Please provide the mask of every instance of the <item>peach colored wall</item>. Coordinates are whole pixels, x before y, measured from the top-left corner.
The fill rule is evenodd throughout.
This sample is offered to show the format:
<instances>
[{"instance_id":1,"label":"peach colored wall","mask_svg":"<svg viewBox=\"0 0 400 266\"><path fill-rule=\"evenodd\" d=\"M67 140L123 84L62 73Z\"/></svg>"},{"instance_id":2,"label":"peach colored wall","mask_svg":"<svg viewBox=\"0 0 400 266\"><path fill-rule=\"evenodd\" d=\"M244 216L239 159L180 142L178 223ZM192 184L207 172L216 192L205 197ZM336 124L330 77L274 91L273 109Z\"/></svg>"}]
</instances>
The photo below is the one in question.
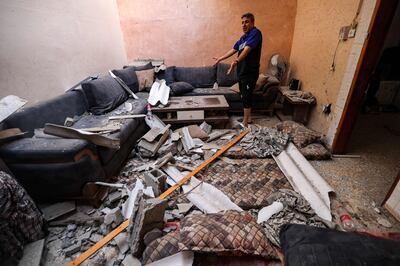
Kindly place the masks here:
<instances>
[{"instance_id":1,"label":"peach colored wall","mask_svg":"<svg viewBox=\"0 0 400 266\"><path fill-rule=\"evenodd\" d=\"M330 70L336 47L338 43L338 34L341 26L350 25L357 10L359 0L338 0L334 1L320 0L298 0L294 34L290 60L294 77L302 80L303 90L312 92L317 98L317 106L313 109L308 126L325 134L326 134L334 116L335 106L348 61L354 39L349 39L344 42L340 42L337 51L335 62L335 71ZM322 113L322 106L331 102L333 111L329 116ZM364 1L364 5L370 1Z\"/></svg>"},{"instance_id":2,"label":"peach colored wall","mask_svg":"<svg viewBox=\"0 0 400 266\"><path fill-rule=\"evenodd\" d=\"M261 63L261 71L265 70L266 62L272 53L278 52L288 58L290 53L296 10L296 0L256 0L252 1L232 0L178 0L174 1L162 0L118 0L118 4L121 24L128 61L139 58L164 58L167 65L188 66L202 66L214 64L212 57L220 56L230 49L238 38L242 35L241 24L241 14L252 11L256 19L256 26L263 32L263 47Z\"/></svg>"}]
</instances>

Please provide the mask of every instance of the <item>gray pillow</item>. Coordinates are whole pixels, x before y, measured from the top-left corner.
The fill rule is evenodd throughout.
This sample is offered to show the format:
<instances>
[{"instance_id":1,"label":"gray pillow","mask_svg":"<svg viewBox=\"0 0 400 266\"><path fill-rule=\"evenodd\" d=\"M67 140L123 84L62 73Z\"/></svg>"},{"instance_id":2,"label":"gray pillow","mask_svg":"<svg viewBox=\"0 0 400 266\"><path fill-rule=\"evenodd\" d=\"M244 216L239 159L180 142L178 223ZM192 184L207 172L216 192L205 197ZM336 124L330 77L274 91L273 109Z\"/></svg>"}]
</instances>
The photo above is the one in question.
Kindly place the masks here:
<instances>
[{"instance_id":1,"label":"gray pillow","mask_svg":"<svg viewBox=\"0 0 400 266\"><path fill-rule=\"evenodd\" d=\"M139 90L139 85L136 73L135 71L138 71L152 69L153 67L151 63L141 66L126 66L122 69L115 70L111 71L117 76L124 81L127 86L134 92L138 92Z\"/></svg>"},{"instance_id":2,"label":"gray pillow","mask_svg":"<svg viewBox=\"0 0 400 266\"><path fill-rule=\"evenodd\" d=\"M169 85L171 90L170 91L170 95L173 96L180 96L193 91L194 89L194 87L190 84L186 82L175 82Z\"/></svg>"},{"instance_id":3,"label":"gray pillow","mask_svg":"<svg viewBox=\"0 0 400 266\"><path fill-rule=\"evenodd\" d=\"M207 66L209 67L176 67L175 70L175 81L183 81L189 83L195 87L203 88L212 87L213 87L213 85L216 81L216 68L212 66Z\"/></svg>"},{"instance_id":4,"label":"gray pillow","mask_svg":"<svg viewBox=\"0 0 400 266\"><path fill-rule=\"evenodd\" d=\"M236 69L229 75L226 74L230 66L229 64L219 63L217 66L217 82L219 86L231 86L236 83L238 82L237 74Z\"/></svg>"},{"instance_id":5,"label":"gray pillow","mask_svg":"<svg viewBox=\"0 0 400 266\"><path fill-rule=\"evenodd\" d=\"M104 114L112 110L122 103L128 99L128 95L118 82L110 76L106 76L90 81L82 83L82 89L84 93L88 103L89 107L89 111L96 115Z\"/></svg>"}]
</instances>

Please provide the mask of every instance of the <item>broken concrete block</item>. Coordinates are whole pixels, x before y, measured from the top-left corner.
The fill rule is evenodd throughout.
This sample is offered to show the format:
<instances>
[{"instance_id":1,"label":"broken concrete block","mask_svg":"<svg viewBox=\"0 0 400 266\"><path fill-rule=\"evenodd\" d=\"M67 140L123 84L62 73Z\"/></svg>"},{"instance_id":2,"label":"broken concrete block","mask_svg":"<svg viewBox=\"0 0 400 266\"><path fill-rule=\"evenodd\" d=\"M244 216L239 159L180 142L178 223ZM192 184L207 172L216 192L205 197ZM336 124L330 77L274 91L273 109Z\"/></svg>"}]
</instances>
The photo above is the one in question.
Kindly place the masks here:
<instances>
[{"instance_id":1,"label":"broken concrete block","mask_svg":"<svg viewBox=\"0 0 400 266\"><path fill-rule=\"evenodd\" d=\"M75 224L70 224L67 226L67 230L70 231L75 231L77 229L77 225Z\"/></svg>"},{"instance_id":2,"label":"broken concrete block","mask_svg":"<svg viewBox=\"0 0 400 266\"><path fill-rule=\"evenodd\" d=\"M44 239L43 239L27 244L24 248L23 252L23 256L17 265L21 266L39 266L40 264L44 249Z\"/></svg>"},{"instance_id":3,"label":"broken concrete block","mask_svg":"<svg viewBox=\"0 0 400 266\"><path fill-rule=\"evenodd\" d=\"M184 214L186 214L193 206L193 204L191 203L184 203L180 204L177 204L177 205L179 212L179 213Z\"/></svg>"},{"instance_id":4,"label":"broken concrete block","mask_svg":"<svg viewBox=\"0 0 400 266\"><path fill-rule=\"evenodd\" d=\"M81 249L81 242L77 242L79 243L74 244L69 247L65 249L64 248L65 256L69 257L74 254L80 251Z\"/></svg>"},{"instance_id":5,"label":"broken concrete block","mask_svg":"<svg viewBox=\"0 0 400 266\"><path fill-rule=\"evenodd\" d=\"M128 233L124 232L118 234L114 239L119 249L120 253L125 254L128 250L129 249L128 238L129 238Z\"/></svg>"},{"instance_id":6,"label":"broken concrete block","mask_svg":"<svg viewBox=\"0 0 400 266\"><path fill-rule=\"evenodd\" d=\"M128 254L122 262L122 265L125 266L141 266L141 262L136 258L134 257L130 254Z\"/></svg>"},{"instance_id":7,"label":"broken concrete block","mask_svg":"<svg viewBox=\"0 0 400 266\"><path fill-rule=\"evenodd\" d=\"M94 243L96 243L100 241L103 237L102 235L95 233L96 234L92 234L90 237L90 241Z\"/></svg>"},{"instance_id":8,"label":"broken concrete block","mask_svg":"<svg viewBox=\"0 0 400 266\"><path fill-rule=\"evenodd\" d=\"M129 240L130 247L131 251L134 256L139 256L143 252L144 246L144 241L143 241L145 234L155 228L161 229L163 225L164 212L168 204L166 200L162 200L158 198L150 199L146 201L143 196L143 192L139 192L135 203L135 207L132 214L130 222L128 231L130 235Z\"/></svg>"},{"instance_id":9,"label":"broken concrete block","mask_svg":"<svg viewBox=\"0 0 400 266\"><path fill-rule=\"evenodd\" d=\"M144 173L145 181L147 186L151 186L153 188L154 194L156 197L166 190L166 181L167 177L162 171L157 169L152 170Z\"/></svg>"},{"instance_id":10,"label":"broken concrete block","mask_svg":"<svg viewBox=\"0 0 400 266\"><path fill-rule=\"evenodd\" d=\"M205 133L210 134L212 130L212 126L208 124L204 121L200 126L200 127Z\"/></svg>"},{"instance_id":11,"label":"broken concrete block","mask_svg":"<svg viewBox=\"0 0 400 266\"><path fill-rule=\"evenodd\" d=\"M109 213L105 215L104 220L104 224L109 225L113 223L113 222L117 224L121 223L123 221L123 217L121 211L119 207L115 207L117 208L112 209Z\"/></svg>"},{"instance_id":12,"label":"broken concrete block","mask_svg":"<svg viewBox=\"0 0 400 266\"><path fill-rule=\"evenodd\" d=\"M51 221L61 216L71 212L75 210L76 208L75 201L67 201L65 202L61 202L45 207L41 210L43 213L44 217L47 221Z\"/></svg>"},{"instance_id":13,"label":"broken concrete block","mask_svg":"<svg viewBox=\"0 0 400 266\"><path fill-rule=\"evenodd\" d=\"M154 228L154 229L148 232L144 237L144 242L145 246L147 246L153 241L158 238L162 237L162 231L160 229L156 228Z\"/></svg>"}]
</instances>

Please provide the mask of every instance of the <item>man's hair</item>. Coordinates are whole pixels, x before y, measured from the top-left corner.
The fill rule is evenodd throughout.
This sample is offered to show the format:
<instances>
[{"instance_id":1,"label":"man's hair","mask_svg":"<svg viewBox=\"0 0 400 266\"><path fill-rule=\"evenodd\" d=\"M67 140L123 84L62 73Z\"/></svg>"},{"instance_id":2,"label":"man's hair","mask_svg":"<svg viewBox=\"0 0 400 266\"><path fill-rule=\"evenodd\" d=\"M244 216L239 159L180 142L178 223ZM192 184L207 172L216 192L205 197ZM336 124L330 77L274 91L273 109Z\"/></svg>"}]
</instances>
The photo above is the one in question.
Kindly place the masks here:
<instances>
[{"instance_id":1,"label":"man's hair","mask_svg":"<svg viewBox=\"0 0 400 266\"><path fill-rule=\"evenodd\" d=\"M250 21L254 22L255 20L254 15L251 13L246 13L242 15L241 18L241 19L246 18L250 19Z\"/></svg>"}]
</instances>

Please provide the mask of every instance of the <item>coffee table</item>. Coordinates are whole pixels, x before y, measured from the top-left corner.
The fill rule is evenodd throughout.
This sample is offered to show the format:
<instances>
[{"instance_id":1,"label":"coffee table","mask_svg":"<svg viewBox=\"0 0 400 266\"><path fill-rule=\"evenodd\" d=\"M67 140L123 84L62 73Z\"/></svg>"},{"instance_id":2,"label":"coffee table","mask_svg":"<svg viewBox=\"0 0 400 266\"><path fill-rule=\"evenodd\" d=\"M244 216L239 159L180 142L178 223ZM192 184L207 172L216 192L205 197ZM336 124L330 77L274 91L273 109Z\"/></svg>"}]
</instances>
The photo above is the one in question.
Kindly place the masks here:
<instances>
[{"instance_id":1,"label":"coffee table","mask_svg":"<svg viewBox=\"0 0 400 266\"><path fill-rule=\"evenodd\" d=\"M168 105L163 107L153 107L152 112L158 115L163 122L172 124L175 123L189 123L206 121L207 122L215 122L226 121L229 119L228 115L229 105L226 100L224 95L209 95L205 96L189 96L171 97L168 102Z\"/></svg>"}]
</instances>

